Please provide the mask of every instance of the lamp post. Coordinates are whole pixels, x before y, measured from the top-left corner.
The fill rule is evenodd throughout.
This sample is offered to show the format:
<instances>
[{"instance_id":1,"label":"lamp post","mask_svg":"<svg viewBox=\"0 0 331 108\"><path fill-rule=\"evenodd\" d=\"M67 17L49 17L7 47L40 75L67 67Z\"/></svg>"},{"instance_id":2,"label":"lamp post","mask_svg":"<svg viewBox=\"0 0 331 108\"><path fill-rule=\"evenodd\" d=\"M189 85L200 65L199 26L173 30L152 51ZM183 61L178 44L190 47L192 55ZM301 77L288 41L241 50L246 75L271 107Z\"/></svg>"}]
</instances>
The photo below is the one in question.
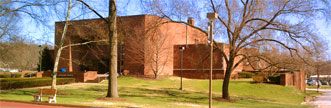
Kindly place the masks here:
<instances>
[{"instance_id":1,"label":"lamp post","mask_svg":"<svg viewBox=\"0 0 331 108\"><path fill-rule=\"evenodd\" d=\"M209 83L209 108L212 108L212 77L213 61L213 21L218 18L218 17L217 13L207 13L207 17L210 21L210 32L209 30L210 34L209 32L210 36L210 41L209 39L210 43L210 68Z\"/></svg>"},{"instance_id":2,"label":"lamp post","mask_svg":"<svg viewBox=\"0 0 331 108\"><path fill-rule=\"evenodd\" d=\"M41 72L42 68L42 47L43 46L39 45L40 49L40 63L39 72Z\"/></svg>"},{"instance_id":3,"label":"lamp post","mask_svg":"<svg viewBox=\"0 0 331 108\"><path fill-rule=\"evenodd\" d=\"M180 86L180 90L183 90L182 84L183 70L183 52L185 49L185 47L181 46L183 47L179 47L179 49L181 53L181 68L180 72L181 78Z\"/></svg>"}]
</instances>

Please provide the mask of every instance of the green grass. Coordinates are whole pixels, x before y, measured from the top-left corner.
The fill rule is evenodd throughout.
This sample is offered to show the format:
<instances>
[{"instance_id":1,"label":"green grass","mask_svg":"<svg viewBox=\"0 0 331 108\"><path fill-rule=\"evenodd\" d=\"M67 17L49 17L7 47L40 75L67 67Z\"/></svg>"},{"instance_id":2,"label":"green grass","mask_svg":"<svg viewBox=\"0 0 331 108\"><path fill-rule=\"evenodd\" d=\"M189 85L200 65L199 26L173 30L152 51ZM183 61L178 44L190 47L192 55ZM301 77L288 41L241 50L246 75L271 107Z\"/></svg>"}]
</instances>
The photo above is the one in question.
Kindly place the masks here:
<instances>
[{"instance_id":1,"label":"green grass","mask_svg":"<svg viewBox=\"0 0 331 108\"><path fill-rule=\"evenodd\" d=\"M98 84L92 83L78 83L67 85L58 86L57 103L64 104L83 105L101 107L127 107L160 108L190 108L194 107L199 108L204 107L208 107L208 80L198 80L184 79L183 82L184 91L178 90L180 82L179 78L177 77L166 78L162 80L145 80L129 77L122 77L118 79L119 93L120 97L126 99L126 101L115 101L97 100L100 98L105 97L107 90L107 81ZM300 108L311 107L301 104L306 94L302 92L294 87L286 87L277 85L263 84L251 84L252 79L241 79L239 80L231 80L230 85L230 97L237 102L225 102L213 101L213 107L218 108L284 108L282 107ZM0 99L27 101L31 101L34 99L31 95L37 92L37 88L5 91L1 91ZM221 97L222 80L213 80L213 98Z\"/></svg>"},{"instance_id":2,"label":"green grass","mask_svg":"<svg viewBox=\"0 0 331 108\"><path fill-rule=\"evenodd\" d=\"M331 86L327 85L322 85L320 89L331 89ZM311 86L307 85L306 87L308 88L317 89L317 85L315 86Z\"/></svg>"},{"instance_id":3,"label":"green grass","mask_svg":"<svg viewBox=\"0 0 331 108\"><path fill-rule=\"evenodd\" d=\"M306 93L310 95L313 99L322 94L326 92L320 92L322 91L319 92L311 90L307 90Z\"/></svg>"}]
</instances>

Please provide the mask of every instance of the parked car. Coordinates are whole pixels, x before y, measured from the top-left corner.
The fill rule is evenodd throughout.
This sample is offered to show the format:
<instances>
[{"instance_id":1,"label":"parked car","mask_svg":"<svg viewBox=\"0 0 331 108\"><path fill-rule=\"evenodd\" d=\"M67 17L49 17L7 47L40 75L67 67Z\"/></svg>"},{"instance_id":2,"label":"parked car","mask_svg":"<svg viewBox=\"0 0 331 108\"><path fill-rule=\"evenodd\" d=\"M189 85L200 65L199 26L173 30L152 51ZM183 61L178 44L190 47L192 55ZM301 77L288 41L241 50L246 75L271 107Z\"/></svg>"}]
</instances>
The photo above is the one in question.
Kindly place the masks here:
<instances>
[{"instance_id":1,"label":"parked car","mask_svg":"<svg viewBox=\"0 0 331 108\"><path fill-rule=\"evenodd\" d=\"M324 80L320 82L322 83L320 84L324 85L328 85L329 83L326 81Z\"/></svg>"},{"instance_id":2,"label":"parked car","mask_svg":"<svg viewBox=\"0 0 331 108\"><path fill-rule=\"evenodd\" d=\"M321 85L322 84L321 81L313 80L308 80L307 83L309 86L312 86L320 84Z\"/></svg>"},{"instance_id":3,"label":"parked car","mask_svg":"<svg viewBox=\"0 0 331 108\"><path fill-rule=\"evenodd\" d=\"M316 85L317 85L317 82L313 80L308 80L307 83L309 86Z\"/></svg>"}]
</instances>

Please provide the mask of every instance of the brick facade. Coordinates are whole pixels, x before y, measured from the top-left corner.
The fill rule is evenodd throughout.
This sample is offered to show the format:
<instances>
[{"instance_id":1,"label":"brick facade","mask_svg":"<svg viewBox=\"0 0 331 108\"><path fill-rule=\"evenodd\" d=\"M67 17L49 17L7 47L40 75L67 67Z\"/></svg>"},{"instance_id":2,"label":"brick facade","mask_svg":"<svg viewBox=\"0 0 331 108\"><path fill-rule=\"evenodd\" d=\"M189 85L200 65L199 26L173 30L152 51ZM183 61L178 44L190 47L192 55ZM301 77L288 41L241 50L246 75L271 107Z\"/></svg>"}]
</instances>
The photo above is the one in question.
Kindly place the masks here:
<instances>
[{"instance_id":1,"label":"brick facade","mask_svg":"<svg viewBox=\"0 0 331 108\"><path fill-rule=\"evenodd\" d=\"M159 36L165 36L164 43L165 50L159 53L168 57L166 58L161 58L160 61L167 61L164 66L160 75L173 75L173 45L178 44L185 44L206 43L206 36L202 32L185 25L177 23L166 23L159 25L155 25L161 22L166 22L168 20L152 15L138 15L136 16L130 16L118 17L117 27L118 25L119 48L118 46L119 53L118 58L119 56L119 71L124 70L129 70L129 74L140 75L153 75L152 66L149 60L148 50L148 46L153 46L151 38L149 37L155 37L155 34ZM71 46L72 64L73 72L92 71L97 71L100 73L108 72L108 47L107 42L100 42L98 43L92 43L87 45L75 46ZM93 41L104 40L108 40L108 32L106 24L100 19L90 19L84 20L70 21L70 23L64 45ZM59 64L59 69L65 68L68 72L70 65L70 59L69 57L70 53L69 48L65 48L62 52ZM59 47L56 47L59 43L65 22L56 22L55 27L56 27L55 34L55 47L54 56ZM136 49L136 52L142 52L138 54L129 49ZM138 41L134 39L142 39ZM137 56L141 54L141 57Z\"/></svg>"},{"instance_id":2,"label":"brick facade","mask_svg":"<svg viewBox=\"0 0 331 108\"><path fill-rule=\"evenodd\" d=\"M207 36L202 32L184 24L167 22L169 20L153 15L139 15L135 16L119 16L117 22L119 43L118 50L118 71L122 71L126 70L130 75L138 75L153 76L156 69L154 68L158 67L159 75L166 76L177 75L177 71L179 70L180 59L178 47L183 46L188 47L184 52L185 57L184 62L185 71L188 76L193 76L197 78L206 78L200 76L205 76L206 72L208 73L210 60L208 60L209 52L210 47L206 45L207 41ZM67 72L80 73L84 73L84 71L96 71L100 74L108 72L108 65L109 53L108 42L104 41L102 42L94 43L90 43L86 45L74 46L63 49L59 63L59 69L65 68ZM64 46L71 44L87 42L91 41L108 40L108 33L107 26L102 19L89 19L83 20L70 21L65 41ZM219 50L214 50L214 65L215 78L223 78L226 65ZM64 22L56 22L55 27L55 47L54 56L56 54L64 26ZM234 76L240 71L249 67L241 64L233 71ZM218 43L218 47L228 53L228 44ZM194 20L189 18L188 23L194 26ZM238 62L240 58L236 58L234 62ZM193 75L194 72L201 73ZM159 62L155 62L156 57Z\"/></svg>"}]
</instances>

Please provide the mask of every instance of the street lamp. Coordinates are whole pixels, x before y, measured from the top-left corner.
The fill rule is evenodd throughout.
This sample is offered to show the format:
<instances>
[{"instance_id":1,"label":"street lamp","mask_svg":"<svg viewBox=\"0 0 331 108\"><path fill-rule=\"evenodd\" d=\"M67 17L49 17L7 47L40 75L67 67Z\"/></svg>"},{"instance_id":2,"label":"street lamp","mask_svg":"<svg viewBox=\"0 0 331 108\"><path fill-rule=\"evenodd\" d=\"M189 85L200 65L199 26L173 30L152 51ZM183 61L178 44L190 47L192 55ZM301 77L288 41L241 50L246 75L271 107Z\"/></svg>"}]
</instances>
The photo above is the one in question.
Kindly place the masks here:
<instances>
[{"instance_id":1,"label":"street lamp","mask_svg":"<svg viewBox=\"0 0 331 108\"><path fill-rule=\"evenodd\" d=\"M40 51L40 63L39 72L41 72L42 68L42 47L43 46L39 45Z\"/></svg>"},{"instance_id":2,"label":"street lamp","mask_svg":"<svg viewBox=\"0 0 331 108\"><path fill-rule=\"evenodd\" d=\"M216 13L207 13L207 17L210 21L210 31L209 29L210 41L209 39L210 43L210 68L209 83L209 108L213 107L212 106L212 77L213 61L213 21L218 18L218 14Z\"/></svg>"},{"instance_id":3,"label":"street lamp","mask_svg":"<svg viewBox=\"0 0 331 108\"><path fill-rule=\"evenodd\" d=\"M181 46L183 47L179 47L179 49L181 52L181 68L180 73L181 77L180 90L183 90L182 84L183 70L183 52L185 49L185 47Z\"/></svg>"}]
</instances>

